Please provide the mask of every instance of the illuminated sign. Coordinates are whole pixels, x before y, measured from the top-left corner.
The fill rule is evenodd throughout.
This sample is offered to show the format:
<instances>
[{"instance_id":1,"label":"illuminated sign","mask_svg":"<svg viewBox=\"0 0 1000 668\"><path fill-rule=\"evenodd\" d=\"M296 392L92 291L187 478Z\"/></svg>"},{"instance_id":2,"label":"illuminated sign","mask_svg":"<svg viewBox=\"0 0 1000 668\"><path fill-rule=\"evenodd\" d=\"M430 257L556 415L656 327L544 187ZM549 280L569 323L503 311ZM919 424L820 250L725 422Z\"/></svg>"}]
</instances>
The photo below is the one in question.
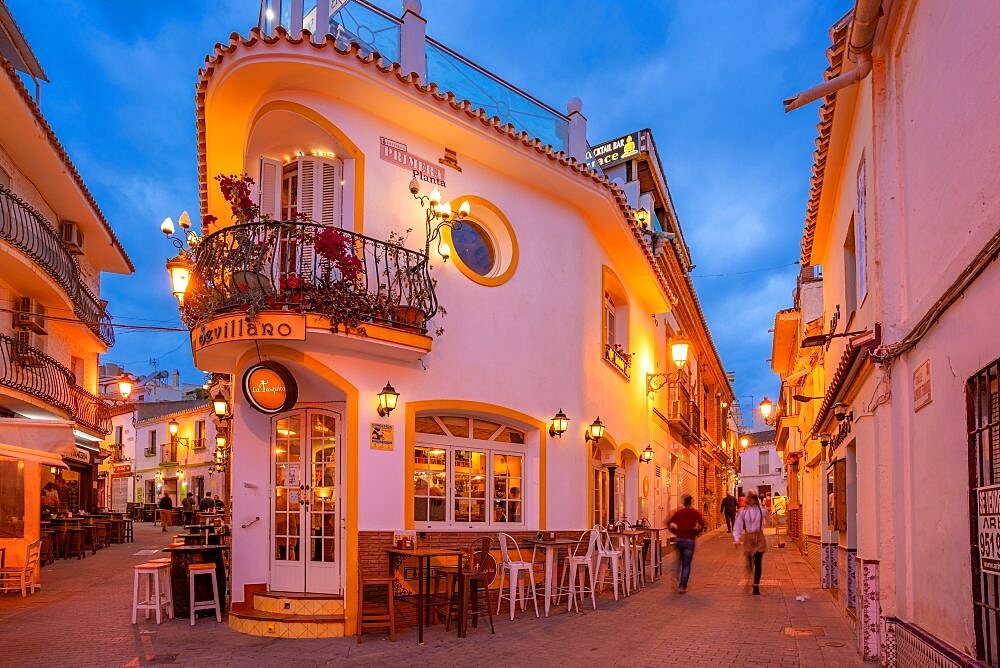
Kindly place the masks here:
<instances>
[{"instance_id":1,"label":"illuminated sign","mask_svg":"<svg viewBox=\"0 0 1000 668\"><path fill-rule=\"evenodd\" d=\"M247 400L254 409L265 414L275 414L294 407L297 397L297 386L291 373L283 366L277 363L269 361L263 361L250 366L243 375L242 384L243 393Z\"/></svg>"},{"instance_id":2,"label":"illuminated sign","mask_svg":"<svg viewBox=\"0 0 1000 668\"><path fill-rule=\"evenodd\" d=\"M587 152L585 161L588 167L593 168L598 164L603 170L635 157L639 154L640 133L637 131L610 141L593 146Z\"/></svg>"},{"instance_id":3,"label":"illuminated sign","mask_svg":"<svg viewBox=\"0 0 1000 668\"><path fill-rule=\"evenodd\" d=\"M130 464L122 464L118 465L112 465L112 474L125 474L130 473L132 468Z\"/></svg>"}]
</instances>

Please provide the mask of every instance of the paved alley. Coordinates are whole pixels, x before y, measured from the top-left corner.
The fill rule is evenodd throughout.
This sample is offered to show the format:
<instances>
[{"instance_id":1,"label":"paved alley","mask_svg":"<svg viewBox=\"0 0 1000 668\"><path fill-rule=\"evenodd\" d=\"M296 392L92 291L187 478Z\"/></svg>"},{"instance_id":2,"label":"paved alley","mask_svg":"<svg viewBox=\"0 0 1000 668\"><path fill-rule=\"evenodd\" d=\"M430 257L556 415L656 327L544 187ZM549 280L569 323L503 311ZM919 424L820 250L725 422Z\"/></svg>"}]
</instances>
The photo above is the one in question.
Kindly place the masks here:
<instances>
[{"instance_id":1,"label":"paved alley","mask_svg":"<svg viewBox=\"0 0 1000 668\"><path fill-rule=\"evenodd\" d=\"M439 626L429 629L425 646L417 646L414 631L404 630L393 643L375 636L359 646L354 639L283 640L244 636L205 617L192 629L185 620L166 621L160 626L142 621L134 628L130 622L131 566L150 557L134 553L164 545L164 534L150 525L137 525L135 544L113 546L81 561L61 560L43 570L44 590L24 600L18 594L0 594L0 664L7 666L136 666L140 665L271 666L294 662L295 666L350 665L481 665L495 662L499 655L512 664L667 666L859 666L851 628L835 608L829 595L818 588L807 564L793 549L771 549L765 561L763 595L750 596L739 557L728 536L717 532L699 540L689 594L679 596L667 578L630 597L616 602L606 595L598 601L598 609L570 614L561 609L546 620L522 612L512 624L505 616L498 619L495 637L482 627L462 641ZM785 628L817 629L819 636L790 636ZM794 598L801 593L811 597L804 604Z\"/></svg>"}]
</instances>

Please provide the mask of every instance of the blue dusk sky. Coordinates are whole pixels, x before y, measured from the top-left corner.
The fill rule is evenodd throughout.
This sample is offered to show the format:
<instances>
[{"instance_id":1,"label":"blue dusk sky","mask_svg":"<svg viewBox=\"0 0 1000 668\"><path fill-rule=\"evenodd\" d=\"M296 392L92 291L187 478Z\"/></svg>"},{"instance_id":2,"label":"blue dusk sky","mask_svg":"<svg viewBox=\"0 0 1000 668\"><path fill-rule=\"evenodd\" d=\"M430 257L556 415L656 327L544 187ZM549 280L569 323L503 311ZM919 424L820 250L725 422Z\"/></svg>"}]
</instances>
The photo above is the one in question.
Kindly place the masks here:
<instances>
[{"instance_id":1,"label":"blue dusk sky","mask_svg":"<svg viewBox=\"0 0 1000 668\"><path fill-rule=\"evenodd\" d=\"M430 35L554 107L564 109L568 98L582 98L592 144L646 127L653 131L680 220L697 266L692 275L726 369L736 372L735 390L747 410L767 394L774 398L778 383L768 366L774 311L791 305L817 120L816 104L785 115L780 100L822 80L829 28L851 6L851 2L575 2L545 0L487 3L464 0L423 0ZM163 326L181 325L163 266L172 249L157 229L162 218L188 210L197 221L198 199L193 90L197 72L214 43L255 26L260 5L252 0L179 2L5 0L52 82L42 86L41 106L136 265L134 276L105 275L102 292L116 321ZM180 368L184 379L196 383L204 376L193 367L186 335L179 332L119 332L118 342L105 358L144 374L155 360L160 368ZM378 4L398 16L402 2L379 0Z\"/></svg>"}]
</instances>

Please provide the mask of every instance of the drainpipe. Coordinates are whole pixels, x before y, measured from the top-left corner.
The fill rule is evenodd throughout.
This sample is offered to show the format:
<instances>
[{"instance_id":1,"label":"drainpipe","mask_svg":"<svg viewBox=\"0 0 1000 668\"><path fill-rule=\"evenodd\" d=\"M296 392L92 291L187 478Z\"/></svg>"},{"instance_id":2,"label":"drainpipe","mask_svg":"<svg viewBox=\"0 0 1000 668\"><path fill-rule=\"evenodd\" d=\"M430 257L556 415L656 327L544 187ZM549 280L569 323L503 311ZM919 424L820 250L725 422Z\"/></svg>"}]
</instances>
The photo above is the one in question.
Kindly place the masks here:
<instances>
[{"instance_id":1,"label":"drainpipe","mask_svg":"<svg viewBox=\"0 0 1000 668\"><path fill-rule=\"evenodd\" d=\"M784 104L786 113L792 111L823 97L830 95L867 77L872 67L871 53L881 9L881 0L857 0L853 12L850 29L847 55L855 63L854 67L827 81L785 100Z\"/></svg>"}]
</instances>

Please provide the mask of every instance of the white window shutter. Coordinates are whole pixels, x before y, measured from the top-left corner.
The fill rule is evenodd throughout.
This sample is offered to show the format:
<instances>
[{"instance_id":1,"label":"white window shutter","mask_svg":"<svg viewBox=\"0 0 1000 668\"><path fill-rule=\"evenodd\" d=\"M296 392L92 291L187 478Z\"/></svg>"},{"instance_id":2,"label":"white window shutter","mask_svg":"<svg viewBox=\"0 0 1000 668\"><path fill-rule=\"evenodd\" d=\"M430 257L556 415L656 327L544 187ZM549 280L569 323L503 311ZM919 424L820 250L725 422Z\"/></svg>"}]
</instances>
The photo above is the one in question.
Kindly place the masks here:
<instances>
[{"instance_id":1,"label":"white window shutter","mask_svg":"<svg viewBox=\"0 0 1000 668\"><path fill-rule=\"evenodd\" d=\"M298 212L305 215L308 222L319 222L317 213L316 200L315 174L318 166L318 158L310 157L298 157L298 190L297 194Z\"/></svg>"},{"instance_id":2,"label":"white window shutter","mask_svg":"<svg viewBox=\"0 0 1000 668\"><path fill-rule=\"evenodd\" d=\"M259 204L262 217L269 217L274 220L280 220L281 216L282 165L280 161L264 157L260 157L260 172L258 181L259 193Z\"/></svg>"},{"instance_id":3,"label":"white window shutter","mask_svg":"<svg viewBox=\"0 0 1000 668\"><path fill-rule=\"evenodd\" d=\"M320 168L317 172L317 185L316 189L319 196L319 205L317 209L319 216L318 222L325 226L339 226L341 222L340 210L341 206L341 189L340 184L343 172L341 160L321 159Z\"/></svg>"}]
</instances>

